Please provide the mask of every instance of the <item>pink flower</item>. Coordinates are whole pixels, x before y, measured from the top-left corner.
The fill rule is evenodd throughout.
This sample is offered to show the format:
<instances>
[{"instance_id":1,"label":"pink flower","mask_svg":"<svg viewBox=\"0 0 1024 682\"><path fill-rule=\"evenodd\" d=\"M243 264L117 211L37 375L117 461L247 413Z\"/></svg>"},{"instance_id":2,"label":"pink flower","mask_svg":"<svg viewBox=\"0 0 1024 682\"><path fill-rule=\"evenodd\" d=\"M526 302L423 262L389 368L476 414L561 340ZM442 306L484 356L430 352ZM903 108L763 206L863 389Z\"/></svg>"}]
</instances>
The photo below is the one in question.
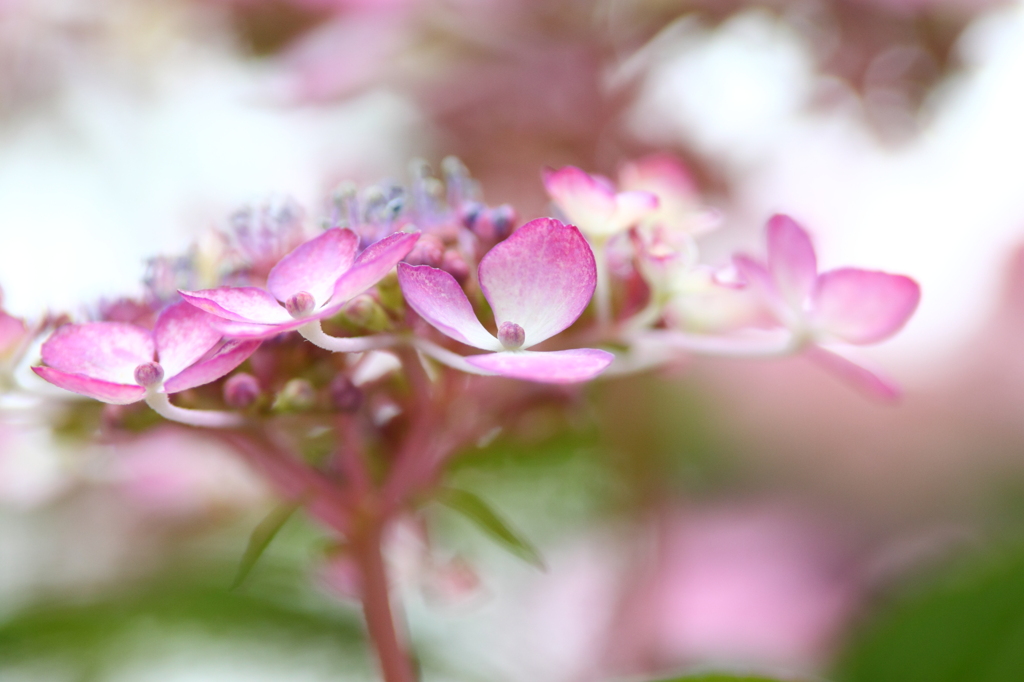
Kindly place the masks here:
<instances>
[{"instance_id":1,"label":"pink flower","mask_svg":"<svg viewBox=\"0 0 1024 682\"><path fill-rule=\"evenodd\" d=\"M591 175L574 166L567 166L556 171L546 170L543 177L545 187L549 195L570 223L577 225L582 232L593 239L606 239L635 225L655 211L659 204L658 197L646 191L634 191L618 192L607 178Z\"/></svg>"},{"instance_id":2,"label":"pink flower","mask_svg":"<svg viewBox=\"0 0 1024 682\"><path fill-rule=\"evenodd\" d=\"M481 260L478 271L480 286L495 315L498 331L497 338L482 326L462 288L448 272L426 266L399 265L399 281L407 303L425 320L451 338L474 347L495 352L467 357L466 361L477 368L504 376L548 383L570 383L591 379L605 369L613 359L612 353L595 349L578 349L548 352L533 352L525 350L568 328L587 307L596 286L596 268L593 253L578 229L550 218L539 218L526 224L492 249Z\"/></svg>"},{"instance_id":3,"label":"pink flower","mask_svg":"<svg viewBox=\"0 0 1024 682\"><path fill-rule=\"evenodd\" d=\"M209 315L181 301L162 311L152 331L132 324L117 322L100 322L62 326L42 345L42 357L47 366L32 367L37 374L54 385L107 403L126 404L142 400L149 390L165 393L175 393L211 382L223 376L247 359L259 345L257 341L221 343L222 334L211 325Z\"/></svg>"},{"instance_id":4,"label":"pink flower","mask_svg":"<svg viewBox=\"0 0 1024 682\"><path fill-rule=\"evenodd\" d=\"M376 284L412 249L419 237L418 233L396 233L372 245L357 256L358 236L349 229L333 228L299 246L280 261L269 273L266 290L255 287L222 287L208 290L179 293L192 305L226 321L217 325L229 337L260 339L270 337L334 315L350 300Z\"/></svg>"},{"instance_id":5,"label":"pink flower","mask_svg":"<svg viewBox=\"0 0 1024 682\"><path fill-rule=\"evenodd\" d=\"M862 368L816 344L834 342L861 345L876 343L888 338L901 329L915 311L920 299L920 286L909 277L853 268L844 268L818 273L815 250L807 232L788 216L775 215L767 223L768 255L767 264L744 256L737 256L734 261L740 273L761 297L778 322L789 329L794 337L794 343L806 346L806 354L857 383L882 394L892 394L895 389Z\"/></svg>"},{"instance_id":6,"label":"pink flower","mask_svg":"<svg viewBox=\"0 0 1024 682\"><path fill-rule=\"evenodd\" d=\"M28 333L28 329L24 321L18 318L12 316L0 309L0 359L13 354L15 350L21 346Z\"/></svg>"},{"instance_id":7,"label":"pink flower","mask_svg":"<svg viewBox=\"0 0 1024 682\"><path fill-rule=\"evenodd\" d=\"M659 152L624 164L619 169L619 187L626 192L647 192L657 197L659 206L645 217L644 224L697 236L717 227L718 217L716 212L705 209L701 205L697 188L687 168L675 156Z\"/></svg>"}]
</instances>

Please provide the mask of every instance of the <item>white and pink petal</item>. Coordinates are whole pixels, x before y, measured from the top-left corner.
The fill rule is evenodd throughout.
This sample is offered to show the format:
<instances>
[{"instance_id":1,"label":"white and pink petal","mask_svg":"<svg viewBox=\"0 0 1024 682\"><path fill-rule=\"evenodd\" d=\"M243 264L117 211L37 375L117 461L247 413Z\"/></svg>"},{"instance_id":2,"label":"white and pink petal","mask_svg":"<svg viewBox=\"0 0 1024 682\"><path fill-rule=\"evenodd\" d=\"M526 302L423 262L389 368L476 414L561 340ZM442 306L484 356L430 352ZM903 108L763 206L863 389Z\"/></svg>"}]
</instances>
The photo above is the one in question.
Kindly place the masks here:
<instances>
[{"instance_id":1,"label":"white and pink petal","mask_svg":"<svg viewBox=\"0 0 1024 682\"><path fill-rule=\"evenodd\" d=\"M52 384L69 391L111 404L129 404L141 400L145 395L145 389L137 384L130 385L102 380L81 374L63 371L52 367L40 366L34 366L33 371L42 378Z\"/></svg>"},{"instance_id":2,"label":"white and pink petal","mask_svg":"<svg viewBox=\"0 0 1024 682\"><path fill-rule=\"evenodd\" d=\"M498 340L483 327L461 287L451 274L443 270L424 265L416 266L400 263L398 267L399 283L406 301L422 318L446 335L465 344L486 350L497 350L503 348Z\"/></svg>"},{"instance_id":3,"label":"white and pink petal","mask_svg":"<svg viewBox=\"0 0 1024 682\"><path fill-rule=\"evenodd\" d=\"M566 166L556 171L548 169L544 172L543 181L546 189L553 202L559 207L568 221L575 224L588 233L603 234L608 232L608 223L617 209L615 191L609 182L597 178L574 166Z\"/></svg>"},{"instance_id":4,"label":"white and pink petal","mask_svg":"<svg viewBox=\"0 0 1024 682\"><path fill-rule=\"evenodd\" d=\"M537 344L569 327L587 307L596 287L596 266L592 250L578 229L551 218L538 218L519 228L508 238L491 249L481 260L479 268L480 286L494 313L497 327L506 322L516 323L526 331L524 348Z\"/></svg>"},{"instance_id":5,"label":"white and pink petal","mask_svg":"<svg viewBox=\"0 0 1024 682\"><path fill-rule=\"evenodd\" d=\"M549 352L525 351L513 351L481 354L467 357L466 361L472 365L501 376L543 383L563 384L583 382L595 378L609 366L614 358L612 353L597 349L588 349L584 348Z\"/></svg>"},{"instance_id":6,"label":"white and pink petal","mask_svg":"<svg viewBox=\"0 0 1024 682\"><path fill-rule=\"evenodd\" d=\"M920 300L920 287L914 280L905 276L851 268L844 268L823 273L819 278L813 294L812 323L817 330L831 337L853 344L868 344L881 341L895 334L911 317Z\"/></svg>"},{"instance_id":7,"label":"white and pink petal","mask_svg":"<svg viewBox=\"0 0 1024 682\"><path fill-rule=\"evenodd\" d=\"M814 288L817 275L817 266L815 250L807 232L789 216L775 215L768 221L767 228L768 256L768 269L782 298L794 310L803 311Z\"/></svg>"},{"instance_id":8,"label":"white and pink petal","mask_svg":"<svg viewBox=\"0 0 1024 682\"><path fill-rule=\"evenodd\" d=\"M420 233L397 232L371 245L360 254L351 267L336 283L328 306L323 310L318 312L317 317L323 317L333 315L347 302L375 285L389 273L413 248L419 239Z\"/></svg>"},{"instance_id":9,"label":"white and pink petal","mask_svg":"<svg viewBox=\"0 0 1024 682\"><path fill-rule=\"evenodd\" d=\"M214 327L214 321L219 319L182 300L164 309L157 318L153 331L158 359L167 377L174 376L191 365L204 355L220 341L222 333Z\"/></svg>"},{"instance_id":10,"label":"white and pink petal","mask_svg":"<svg viewBox=\"0 0 1024 682\"><path fill-rule=\"evenodd\" d=\"M175 393L216 381L237 367L250 357L261 344L259 340L246 340L244 341L229 341L210 352L198 361L164 382L164 392L169 393Z\"/></svg>"},{"instance_id":11,"label":"white and pink petal","mask_svg":"<svg viewBox=\"0 0 1024 682\"><path fill-rule=\"evenodd\" d=\"M303 291L312 295L317 306L322 306L328 301L338 280L352 266L360 238L350 229L332 228L299 246L287 255L270 270L267 282L267 290L280 301L285 302L298 293Z\"/></svg>"},{"instance_id":12,"label":"white and pink petal","mask_svg":"<svg viewBox=\"0 0 1024 682\"><path fill-rule=\"evenodd\" d=\"M289 321L293 319L287 311L274 297L264 290L256 287L222 287L199 291L178 291L184 300L199 309L221 318L238 322L264 324L276 324Z\"/></svg>"},{"instance_id":13,"label":"white and pink petal","mask_svg":"<svg viewBox=\"0 0 1024 682\"><path fill-rule=\"evenodd\" d=\"M65 325L57 329L42 346L41 352L44 362L51 367L66 373L77 374L107 382L134 385L134 369L141 364L154 361L155 347L152 334L147 330L132 324L117 322L96 322L94 323Z\"/></svg>"}]
</instances>

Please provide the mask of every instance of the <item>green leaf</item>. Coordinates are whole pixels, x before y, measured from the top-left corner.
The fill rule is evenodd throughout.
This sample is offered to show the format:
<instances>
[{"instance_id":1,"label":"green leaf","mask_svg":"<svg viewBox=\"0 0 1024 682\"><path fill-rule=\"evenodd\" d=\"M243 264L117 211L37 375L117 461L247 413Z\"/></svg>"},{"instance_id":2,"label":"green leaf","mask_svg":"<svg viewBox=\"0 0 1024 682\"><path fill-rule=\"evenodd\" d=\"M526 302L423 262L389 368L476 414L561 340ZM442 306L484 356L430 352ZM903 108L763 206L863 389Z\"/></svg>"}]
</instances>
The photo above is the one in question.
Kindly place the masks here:
<instances>
[{"instance_id":1,"label":"green leaf","mask_svg":"<svg viewBox=\"0 0 1024 682\"><path fill-rule=\"evenodd\" d=\"M462 514L518 556L542 570L547 569L537 548L520 534L511 528L482 498L468 491L452 488L444 488L436 496L437 501Z\"/></svg>"},{"instance_id":2,"label":"green leaf","mask_svg":"<svg viewBox=\"0 0 1024 682\"><path fill-rule=\"evenodd\" d=\"M258 560L266 550L270 543L288 520L301 505L301 502L284 502L273 509L255 528L252 533L235 577L230 588L235 590L245 581Z\"/></svg>"},{"instance_id":3,"label":"green leaf","mask_svg":"<svg viewBox=\"0 0 1024 682\"><path fill-rule=\"evenodd\" d=\"M1005 682L1024 680L1024 548L977 557L938 577L912 586L908 594L895 598L866 623L843 656L834 678L841 682Z\"/></svg>"}]
</instances>

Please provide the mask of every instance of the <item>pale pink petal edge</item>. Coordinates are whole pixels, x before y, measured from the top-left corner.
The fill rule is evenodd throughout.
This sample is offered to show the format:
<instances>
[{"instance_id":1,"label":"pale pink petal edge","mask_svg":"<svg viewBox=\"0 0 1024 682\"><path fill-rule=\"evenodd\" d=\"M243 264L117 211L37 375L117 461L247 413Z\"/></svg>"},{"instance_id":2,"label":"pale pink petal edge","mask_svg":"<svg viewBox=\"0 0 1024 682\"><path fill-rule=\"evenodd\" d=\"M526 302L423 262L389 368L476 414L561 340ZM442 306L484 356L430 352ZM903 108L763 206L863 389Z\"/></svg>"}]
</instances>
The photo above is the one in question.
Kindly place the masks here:
<instances>
[{"instance_id":1,"label":"pale pink petal edge","mask_svg":"<svg viewBox=\"0 0 1024 682\"><path fill-rule=\"evenodd\" d=\"M120 405L133 403L142 399L145 395L145 389L139 385L134 386L104 381L79 374L65 372L51 367L41 366L35 366L31 369L39 376L50 383L63 389L107 403Z\"/></svg>"},{"instance_id":2,"label":"pale pink petal edge","mask_svg":"<svg viewBox=\"0 0 1024 682\"><path fill-rule=\"evenodd\" d=\"M465 359L469 364L502 376L542 383L563 384L577 383L590 380L596 377L608 367L614 359L614 355L607 351L596 349L573 349L547 352L531 351L501 352L470 356Z\"/></svg>"}]
</instances>

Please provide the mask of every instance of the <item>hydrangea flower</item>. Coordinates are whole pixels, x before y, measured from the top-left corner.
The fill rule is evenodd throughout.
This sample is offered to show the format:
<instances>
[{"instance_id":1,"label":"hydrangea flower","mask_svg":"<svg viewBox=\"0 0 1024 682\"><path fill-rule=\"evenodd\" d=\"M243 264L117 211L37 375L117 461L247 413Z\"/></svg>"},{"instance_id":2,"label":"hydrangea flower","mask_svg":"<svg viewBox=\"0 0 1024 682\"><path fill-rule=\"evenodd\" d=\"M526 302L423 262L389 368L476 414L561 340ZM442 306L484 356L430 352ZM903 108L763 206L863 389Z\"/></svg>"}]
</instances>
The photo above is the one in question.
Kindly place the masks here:
<instances>
[{"instance_id":1,"label":"hydrangea flower","mask_svg":"<svg viewBox=\"0 0 1024 682\"><path fill-rule=\"evenodd\" d=\"M656 209L645 215L642 222L646 226L682 232L692 236L699 236L717 227L719 220L718 212L702 207L696 184L686 167L673 155L658 152L624 164L619 169L619 187L625 192L647 192L657 197L658 203Z\"/></svg>"},{"instance_id":2,"label":"hydrangea flower","mask_svg":"<svg viewBox=\"0 0 1024 682\"><path fill-rule=\"evenodd\" d=\"M407 303L424 319L447 336L471 346L493 352L466 357L465 361L479 369L504 376L548 383L570 383L591 379L605 369L613 359L613 354L597 349L578 349L544 352L526 350L568 328L587 307L596 286L596 268L593 253L578 229L551 218L539 218L526 224L492 249L481 260L478 270L479 284L496 317L497 336L492 335L480 322L463 290L449 273L432 267L400 264L398 270L399 281Z\"/></svg>"},{"instance_id":3,"label":"hydrangea flower","mask_svg":"<svg viewBox=\"0 0 1024 682\"><path fill-rule=\"evenodd\" d=\"M32 368L40 377L61 388L112 404L128 404L147 398L150 393L171 394L211 382L228 373L248 358L260 344L256 341L221 343L222 333L211 325L211 316L184 302L179 302L163 310L158 317L153 330L122 322L101 322L63 325L41 346L42 357L46 365Z\"/></svg>"},{"instance_id":4,"label":"hydrangea flower","mask_svg":"<svg viewBox=\"0 0 1024 682\"><path fill-rule=\"evenodd\" d=\"M658 197L647 191L633 191L617 192L611 181L606 178L589 174L575 166L567 166L557 170L546 170L543 177L545 187L549 195L570 223L578 226L581 231L593 240L602 241L635 225L656 210L659 205Z\"/></svg>"},{"instance_id":5,"label":"hydrangea flower","mask_svg":"<svg viewBox=\"0 0 1024 682\"><path fill-rule=\"evenodd\" d=\"M256 287L221 287L207 290L179 292L188 303L225 321L217 324L224 334L233 338L261 339L270 337L334 315L350 300L376 284L412 249L419 237L418 233L396 233L372 245L356 257L359 237L347 228L332 228L301 245L284 257L269 273L266 290Z\"/></svg>"},{"instance_id":6,"label":"hydrangea flower","mask_svg":"<svg viewBox=\"0 0 1024 682\"><path fill-rule=\"evenodd\" d=\"M775 215L767 223L768 256L766 264L745 256L737 256L734 261L741 275L759 295L778 323L789 329L793 336L792 347L803 347L807 355L845 376L882 395L895 394L895 389L862 368L820 346L835 342L856 345L873 344L887 339L901 329L915 311L920 299L920 286L912 279L905 276L854 268L840 268L819 274L814 247L807 232L787 215Z\"/></svg>"}]
</instances>

